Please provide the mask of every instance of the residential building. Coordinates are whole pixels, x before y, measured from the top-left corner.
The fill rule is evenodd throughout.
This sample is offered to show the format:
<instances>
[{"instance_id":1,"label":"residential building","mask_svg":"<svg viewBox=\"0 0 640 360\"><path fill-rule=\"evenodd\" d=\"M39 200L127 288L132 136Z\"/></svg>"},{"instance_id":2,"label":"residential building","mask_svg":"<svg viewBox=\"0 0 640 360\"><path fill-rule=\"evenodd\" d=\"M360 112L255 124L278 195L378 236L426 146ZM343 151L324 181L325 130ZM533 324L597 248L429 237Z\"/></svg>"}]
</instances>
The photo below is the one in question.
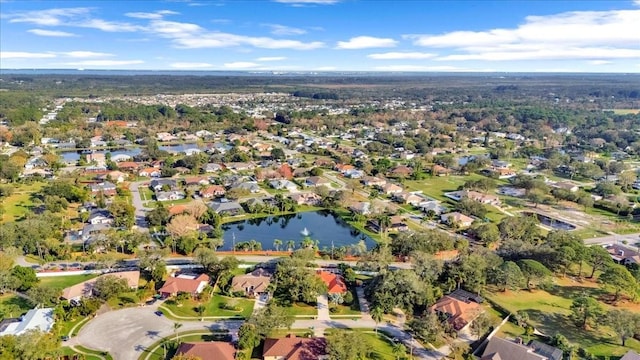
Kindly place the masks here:
<instances>
[{"instance_id":1,"label":"residential building","mask_svg":"<svg viewBox=\"0 0 640 360\"><path fill-rule=\"evenodd\" d=\"M474 219L459 212L452 212L450 213L442 214L440 218L442 222L451 225L456 224L461 227L465 228L471 226L474 220Z\"/></svg>"},{"instance_id":2,"label":"residential building","mask_svg":"<svg viewBox=\"0 0 640 360\"><path fill-rule=\"evenodd\" d=\"M88 164L94 163L98 166L104 166L106 162L105 154L103 153L93 152L95 153L92 153L86 154L86 160Z\"/></svg>"},{"instance_id":3,"label":"residential building","mask_svg":"<svg viewBox=\"0 0 640 360\"><path fill-rule=\"evenodd\" d=\"M83 282L66 288L62 292L61 298L69 301L73 300L77 301L85 297L90 297L94 295L93 290L95 284L98 279L107 276L113 276L117 278L126 280L129 288L137 290L140 276L140 271L125 271L123 272L117 272L100 275L100 276Z\"/></svg>"},{"instance_id":4,"label":"residential building","mask_svg":"<svg viewBox=\"0 0 640 360\"><path fill-rule=\"evenodd\" d=\"M114 196L117 194L116 185L110 182L106 181L105 182L90 184L88 186L92 194L95 195L101 194L109 196Z\"/></svg>"},{"instance_id":5,"label":"residential building","mask_svg":"<svg viewBox=\"0 0 640 360\"><path fill-rule=\"evenodd\" d=\"M39 330L45 332L45 333L51 331L55 322L54 313L54 308L41 308L39 309L32 309L19 319L6 319L0 322L0 336L11 335L18 336L32 330Z\"/></svg>"},{"instance_id":6,"label":"residential building","mask_svg":"<svg viewBox=\"0 0 640 360\"><path fill-rule=\"evenodd\" d=\"M427 200L429 201L424 201L418 204L418 206L422 212L426 213L430 211L434 211L436 215L440 215L448 210L447 209L447 208L442 205L439 201L435 200Z\"/></svg>"},{"instance_id":7,"label":"residential building","mask_svg":"<svg viewBox=\"0 0 640 360\"><path fill-rule=\"evenodd\" d=\"M277 190L297 191L298 189L297 185L291 181L287 180L273 180L269 182L269 183L271 187Z\"/></svg>"},{"instance_id":8,"label":"residential building","mask_svg":"<svg viewBox=\"0 0 640 360\"><path fill-rule=\"evenodd\" d=\"M161 171L159 168L155 168L151 167L153 168L146 168L139 171L138 170L138 175L142 177L152 177L157 178L161 176Z\"/></svg>"},{"instance_id":9,"label":"residential building","mask_svg":"<svg viewBox=\"0 0 640 360\"><path fill-rule=\"evenodd\" d=\"M171 190L173 190L177 189L178 185L177 180L173 179L154 179L150 181L149 186L150 189L155 191L159 191L163 189L163 188Z\"/></svg>"},{"instance_id":10,"label":"residential building","mask_svg":"<svg viewBox=\"0 0 640 360\"><path fill-rule=\"evenodd\" d=\"M250 181L246 181L244 182L240 182L232 185L230 189L238 189L247 191L251 193L257 193L261 191L261 189L257 182Z\"/></svg>"},{"instance_id":11,"label":"residential building","mask_svg":"<svg viewBox=\"0 0 640 360\"><path fill-rule=\"evenodd\" d=\"M326 186L330 186L330 182L326 179L319 176L314 176L307 178L305 181L305 185L311 187Z\"/></svg>"},{"instance_id":12,"label":"residential building","mask_svg":"<svg viewBox=\"0 0 640 360\"><path fill-rule=\"evenodd\" d=\"M232 360L236 359L236 349L231 343L225 342L214 341L212 342L185 342L181 343L176 352L177 355L181 355L187 358L191 358L203 360Z\"/></svg>"},{"instance_id":13,"label":"residential building","mask_svg":"<svg viewBox=\"0 0 640 360\"><path fill-rule=\"evenodd\" d=\"M501 203L499 197L493 195L481 193L476 191L466 190L460 190L462 191L448 192L443 195L447 197L456 201L460 201L461 199L466 198L485 204L491 204L489 205L499 206Z\"/></svg>"},{"instance_id":14,"label":"residential building","mask_svg":"<svg viewBox=\"0 0 640 360\"><path fill-rule=\"evenodd\" d=\"M227 193L224 187L219 185L211 185L199 191L199 195L204 198L208 199L210 198L223 196Z\"/></svg>"},{"instance_id":15,"label":"residential building","mask_svg":"<svg viewBox=\"0 0 640 360\"><path fill-rule=\"evenodd\" d=\"M399 192L401 193L397 193L393 194L393 200L399 203L405 204L409 204L415 206L419 205L419 204L425 200L425 198L415 193L409 192Z\"/></svg>"},{"instance_id":16,"label":"residential building","mask_svg":"<svg viewBox=\"0 0 640 360\"><path fill-rule=\"evenodd\" d=\"M365 215L367 215L371 213L371 203L369 202L358 202L354 204L350 206L349 205L349 210L356 214Z\"/></svg>"},{"instance_id":17,"label":"residential building","mask_svg":"<svg viewBox=\"0 0 640 360\"><path fill-rule=\"evenodd\" d=\"M121 170L127 171L131 171L133 172L138 170L142 165L142 164L136 162L124 161L122 162L117 163L118 168Z\"/></svg>"},{"instance_id":18,"label":"residential building","mask_svg":"<svg viewBox=\"0 0 640 360\"><path fill-rule=\"evenodd\" d=\"M430 307L429 310L440 314L446 316L447 320L456 331L459 331L471 323L483 310L480 304L484 299L462 290L458 289L452 293L443 297Z\"/></svg>"},{"instance_id":19,"label":"residential building","mask_svg":"<svg viewBox=\"0 0 640 360\"><path fill-rule=\"evenodd\" d=\"M268 292L268 288L270 284L271 274L267 271L261 268L259 268L248 274L242 275L238 275L233 278L231 287L233 292L243 292L248 297L257 297Z\"/></svg>"},{"instance_id":20,"label":"residential building","mask_svg":"<svg viewBox=\"0 0 640 360\"><path fill-rule=\"evenodd\" d=\"M611 244L604 247L610 254L612 259L618 264L627 265L636 264L640 265L640 252L637 251L629 247L617 244Z\"/></svg>"},{"instance_id":21,"label":"residential building","mask_svg":"<svg viewBox=\"0 0 640 360\"><path fill-rule=\"evenodd\" d=\"M100 223L96 224L89 224L85 225L81 231L81 237L83 241L87 243L92 241L97 235L105 232L112 228L110 223Z\"/></svg>"},{"instance_id":22,"label":"residential building","mask_svg":"<svg viewBox=\"0 0 640 360\"><path fill-rule=\"evenodd\" d=\"M319 204L321 200L320 196L314 193L298 193L288 196L298 205L305 205L314 206Z\"/></svg>"},{"instance_id":23,"label":"residential building","mask_svg":"<svg viewBox=\"0 0 640 360\"><path fill-rule=\"evenodd\" d=\"M191 177L185 178L185 186L195 186L206 185L210 184L209 178L204 176L199 176L197 177Z\"/></svg>"},{"instance_id":24,"label":"residential building","mask_svg":"<svg viewBox=\"0 0 640 360\"><path fill-rule=\"evenodd\" d=\"M229 216L237 215L243 212L243 207L237 202L233 201L222 202L210 202L209 207L217 213L223 215L231 215Z\"/></svg>"},{"instance_id":25,"label":"residential building","mask_svg":"<svg viewBox=\"0 0 640 360\"><path fill-rule=\"evenodd\" d=\"M94 225L99 224L109 224L113 223L113 218L108 210L104 209L94 209L89 213L89 217L87 219L87 223Z\"/></svg>"},{"instance_id":26,"label":"residential building","mask_svg":"<svg viewBox=\"0 0 640 360\"><path fill-rule=\"evenodd\" d=\"M385 179L377 178L379 177L369 176L364 176L361 181L363 185L367 186L376 187L381 187L385 185L387 183Z\"/></svg>"},{"instance_id":27,"label":"residential building","mask_svg":"<svg viewBox=\"0 0 640 360\"><path fill-rule=\"evenodd\" d=\"M526 346L519 341L517 342L494 336L489 340L480 360L558 360L556 353L550 353L547 351L541 353L535 348L531 346ZM560 360L562 357L562 353L560 350Z\"/></svg>"},{"instance_id":28,"label":"residential building","mask_svg":"<svg viewBox=\"0 0 640 360\"><path fill-rule=\"evenodd\" d=\"M155 196L157 201L173 201L178 200L185 199L186 195L184 192L180 191L156 191Z\"/></svg>"},{"instance_id":29,"label":"residential building","mask_svg":"<svg viewBox=\"0 0 640 360\"><path fill-rule=\"evenodd\" d=\"M265 339L263 350L263 360L320 360L327 359L326 352L327 342L325 338L300 338L290 333L287 337L278 339L270 338Z\"/></svg>"},{"instance_id":30,"label":"residential building","mask_svg":"<svg viewBox=\"0 0 640 360\"><path fill-rule=\"evenodd\" d=\"M386 231L393 232L401 232L409 230L408 225L404 221L404 219L400 216L392 216L390 219L390 224ZM367 227L373 231L378 233L383 229L381 229L379 220L374 218L367 222Z\"/></svg>"},{"instance_id":31,"label":"residential building","mask_svg":"<svg viewBox=\"0 0 640 360\"><path fill-rule=\"evenodd\" d=\"M395 184L389 183L384 184L381 188L382 193L386 195L390 195L402 192L403 188Z\"/></svg>"},{"instance_id":32,"label":"residential building","mask_svg":"<svg viewBox=\"0 0 640 360\"><path fill-rule=\"evenodd\" d=\"M163 286L157 291L164 297L174 296L180 293L187 293L194 296L202 292L204 288L210 283L210 278L207 274L193 275L182 274L180 275L168 277Z\"/></svg>"},{"instance_id":33,"label":"residential building","mask_svg":"<svg viewBox=\"0 0 640 360\"><path fill-rule=\"evenodd\" d=\"M319 270L318 269L317 274L320 278L327 286L327 293L331 294L336 293L341 293L339 294L347 293L348 289L341 275L340 275L325 271Z\"/></svg>"},{"instance_id":34,"label":"residential building","mask_svg":"<svg viewBox=\"0 0 640 360\"><path fill-rule=\"evenodd\" d=\"M222 166L222 165L214 163L207 163L204 168L205 172L210 173L216 172L224 170Z\"/></svg>"}]
</instances>

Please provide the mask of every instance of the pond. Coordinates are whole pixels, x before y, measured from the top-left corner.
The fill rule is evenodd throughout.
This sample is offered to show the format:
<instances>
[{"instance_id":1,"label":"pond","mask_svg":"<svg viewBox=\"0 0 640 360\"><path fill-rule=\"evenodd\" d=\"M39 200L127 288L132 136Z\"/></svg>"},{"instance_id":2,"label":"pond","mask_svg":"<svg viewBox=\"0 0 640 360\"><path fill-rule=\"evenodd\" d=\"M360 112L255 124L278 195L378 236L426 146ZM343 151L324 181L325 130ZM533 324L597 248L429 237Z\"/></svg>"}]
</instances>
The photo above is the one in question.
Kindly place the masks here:
<instances>
[{"instance_id":1,"label":"pond","mask_svg":"<svg viewBox=\"0 0 640 360\"><path fill-rule=\"evenodd\" d=\"M133 147L131 148L122 149L100 150L96 150L95 153L101 153L105 154L110 152L112 156L119 155L125 155L133 157L140 154L142 151L142 147ZM197 148L196 144L184 143L186 144L163 145L159 146L159 150L164 150L172 153L176 153L183 152L188 149ZM74 150L65 151L60 151L59 155L65 163L77 162L80 158L82 152Z\"/></svg>"},{"instance_id":2,"label":"pond","mask_svg":"<svg viewBox=\"0 0 640 360\"><path fill-rule=\"evenodd\" d=\"M522 213L528 216L536 216L539 221L543 225L550 227L556 230L563 230L568 231L575 230L576 226L558 219L537 213L527 212Z\"/></svg>"},{"instance_id":3,"label":"pond","mask_svg":"<svg viewBox=\"0 0 640 360\"><path fill-rule=\"evenodd\" d=\"M307 237L318 242L319 249L328 249L354 245L364 239L368 250L374 247L375 243L371 238L352 227L330 211L317 211L253 219L237 222L222 224L224 244L219 250L231 250L234 244L255 240L261 244L263 250L275 250L274 242L275 238L281 240L280 250L286 250L290 244L294 244L294 249L299 249L303 240Z\"/></svg>"}]
</instances>

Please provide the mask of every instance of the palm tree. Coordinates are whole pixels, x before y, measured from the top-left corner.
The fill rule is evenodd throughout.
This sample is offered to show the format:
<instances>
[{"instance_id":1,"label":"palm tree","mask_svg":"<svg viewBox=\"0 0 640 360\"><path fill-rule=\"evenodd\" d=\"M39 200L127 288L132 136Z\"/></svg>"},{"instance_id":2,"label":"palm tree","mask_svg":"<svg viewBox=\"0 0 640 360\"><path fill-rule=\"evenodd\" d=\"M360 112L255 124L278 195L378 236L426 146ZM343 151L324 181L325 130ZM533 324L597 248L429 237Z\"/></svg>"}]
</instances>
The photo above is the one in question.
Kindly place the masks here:
<instances>
[{"instance_id":1,"label":"palm tree","mask_svg":"<svg viewBox=\"0 0 640 360\"><path fill-rule=\"evenodd\" d=\"M273 245L276 251L279 251L279 249L283 242L279 239L275 239L273 243Z\"/></svg>"},{"instance_id":2,"label":"palm tree","mask_svg":"<svg viewBox=\"0 0 640 360\"><path fill-rule=\"evenodd\" d=\"M203 314L206 309L206 306L202 304L198 305L196 309L200 316L201 318Z\"/></svg>"},{"instance_id":3,"label":"palm tree","mask_svg":"<svg viewBox=\"0 0 640 360\"><path fill-rule=\"evenodd\" d=\"M392 353L395 355L396 359L397 360L398 360L406 354L406 347L400 342L398 342L394 344L392 348Z\"/></svg>"},{"instance_id":4,"label":"palm tree","mask_svg":"<svg viewBox=\"0 0 640 360\"><path fill-rule=\"evenodd\" d=\"M370 312L370 314L376 325L374 330L377 334L377 327L380 322L382 322L384 314L384 311L379 307L374 307Z\"/></svg>"},{"instance_id":5,"label":"palm tree","mask_svg":"<svg viewBox=\"0 0 640 360\"><path fill-rule=\"evenodd\" d=\"M294 240L291 240L287 241L287 247L289 251L290 249L290 251L294 249L295 245L295 241Z\"/></svg>"},{"instance_id":6,"label":"palm tree","mask_svg":"<svg viewBox=\"0 0 640 360\"><path fill-rule=\"evenodd\" d=\"M177 331L181 326L182 328L183 324L178 322L174 322L173 325L174 332L175 338L176 341L177 339Z\"/></svg>"}]
</instances>

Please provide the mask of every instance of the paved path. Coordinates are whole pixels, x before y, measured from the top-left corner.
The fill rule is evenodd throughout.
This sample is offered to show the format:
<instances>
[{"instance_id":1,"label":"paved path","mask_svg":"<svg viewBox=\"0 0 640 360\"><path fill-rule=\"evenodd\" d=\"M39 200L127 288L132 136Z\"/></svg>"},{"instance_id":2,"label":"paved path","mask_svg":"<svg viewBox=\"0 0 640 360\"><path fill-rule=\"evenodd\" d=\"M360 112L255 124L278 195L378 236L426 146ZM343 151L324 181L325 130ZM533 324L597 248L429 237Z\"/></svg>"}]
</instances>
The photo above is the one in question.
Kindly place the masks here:
<instances>
[{"instance_id":1,"label":"paved path","mask_svg":"<svg viewBox=\"0 0 640 360\"><path fill-rule=\"evenodd\" d=\"M328 301L328 295L325 294L317 296L317 306L318 314L317 319L320 320L330 320L329 306Z\"/></svg>"}]
</instances>

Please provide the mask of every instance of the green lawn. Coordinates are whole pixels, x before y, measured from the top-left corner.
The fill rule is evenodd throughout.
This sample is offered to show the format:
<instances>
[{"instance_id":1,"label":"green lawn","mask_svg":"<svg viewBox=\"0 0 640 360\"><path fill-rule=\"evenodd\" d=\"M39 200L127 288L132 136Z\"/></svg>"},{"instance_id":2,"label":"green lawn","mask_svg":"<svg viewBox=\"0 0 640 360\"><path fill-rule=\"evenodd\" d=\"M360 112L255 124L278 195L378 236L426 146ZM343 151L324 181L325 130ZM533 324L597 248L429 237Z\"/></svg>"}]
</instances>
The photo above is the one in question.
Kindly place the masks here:
<instances>
[{"instance_id":1,"label":"green lawn","mask_svg":"<svg viewBox=\"0 0 640 360\"><path fill-rule=\"evenodd\" d=\"M297 302L299 303L295 303L291 306L289 306L284 308L287 313L287 314L295 316L296 315L305 315L316 316L317 314L317 308L316 304L308 305L310 304L301 303Z\"/></svg>"},{"instance_id":2,"label":"green lawn","mask_svg":"<svg viewBox=\"0 0 640 360\"><path fill-rule=\"evenodd\" d=\"M332 312L331 311L331 315L361 315L357 294L354 289L350 289L353 297L353 302L349 305L342 304L338 305L334 305L330 303L330 307L335 306L337 310Z\"/></svg>"},{"instance_id":3,"label":"green lawn","mask_svg":"<svg viewBox=\"0 0 640 360\"><path fill-rule=\"evenodd\" d=\"M242 298L234 298L228 297L218 294L214 294L209 302L205 304L205 310L202 315L203 317L214 316L237 317L248 318L253 311L254 301ZM181 301L181 305L172 300L168 300L161 306L167 308L174 314L178 316L199 318L200 314L197 312L197 308L201 303L192 299ZM236 311L221 308L221 303L234 304L240 309Z\"/></svg>"},{"instance_id":4,"label":"green lawn","mask_svg":"<svg viewBox=\"0 0 640 360\"><path fill-rule=\"evenodd\" d=\"M132 291L123 293L115 297L111 298L107 301L108 305L113 309L125 308L128 307L137 306L141 302L138 291Z\"/></svg>"},{"instance_id":5,"label":"green lawn","mask_svg":"<svg viewBox=\"0 0 640 360\"><path fill-rule=\"evenodd\" d=\"M62 276L44 277L40 278L40 284L53 288L62 289L66 288L94 278L98 276L97 274L89 274L85 275L76 275Z\"/></svg>"},{"instance_id":6,"label":"green lawn","mask_svg":"<svg viewBox=\"0 0 640 360\"><path fill-rule=\"evenodd\" d=\"M459 187L469 180L477 180L485 177L476 174L472 174L464 176L455 176L429 177L423 180L406 180L403 185L406 188L412 191L420 190L426 195L442 201L449 202L449 199L442 195L447 192L457 191Z\"/></svg>"},{"instance_id":7,"label":"green lawn","mask_svg":"<svg viewBox=\"0 0 640 360\"><path fill-rule=\"evenodd\" d=\"M62 347L61 350L61 355L65 355L70 357L70 358L75 355L79 354L79 353L68 347ZM100 360L103 358L98 356L92 355L87 355L81 354L83 359L90 360Z\"/></svg>"},{"instance_id":8,"label":"green lawn","mask_svg":"<svg viewBox=\"0 0 640 360\"><path fill-rule=\"evenodd\" d=\"M376 333L370 330L354 330L360 332L364 340L367 344L371 352L369 355L368 359L383 360L396 360L396 357L393 353L393 343L385 334L381 333ZM331 331L330 329L326 331L327 336ZM407 348L407 353L411 350ZM408 356L404 357L408 359Z\"/></svg>"},{"instance_id":9,"label":"green lawn","mask_svg":"<svg viewBox=\"0 0 640 360\"><path fill-rule=\"evenodd\" d=\"M3 295L0 295L0 320L7 318L15 318L19 317L25 313L32 308L32 307L28 300L17 296L13 294L7 294Z\"/></svg>"},{"instance_id":10,"label":"green lawn","mask_svg":"<svg viewBox=\"0 0 640 360\"><path fill-rule=\"evenodd\" d=\"M548 292L543 290L507 292L503 293L498 291L487 294L487 297L513 313L522 310L528 314L532 324L541 332L551 336L557 333L563 333L572 343L583 347L596 356L620 356L630 349L640 352L640 341L629 339L626 347L620 346L619 340L612 330L602 325L596 329L584 330L577 327L572 323L568 316L571 312L570 307L574 298L582 294L586 294L597 299L603 295L603 291L598 288L577 285L573 286L557 286ZM516 334L521 331L516 325L510 326L502 330L506 334ZM605 308L612 308L608 305L603 304Z\"/></svg>"},{"instance_id":11,"label":"green lawn","mask_svg":"<svg viewBox=\"0 0 640 360\"><path fill-rule=\"evenodd\" d=\"M24 184L17 187L12 195L2 200L5 212L1 220L5 222L15 221L31 211L33 204L31 200L31 194L39 191L44 185L44 183L36 182L30 184Z\"/></svg>"}]
</instances>

